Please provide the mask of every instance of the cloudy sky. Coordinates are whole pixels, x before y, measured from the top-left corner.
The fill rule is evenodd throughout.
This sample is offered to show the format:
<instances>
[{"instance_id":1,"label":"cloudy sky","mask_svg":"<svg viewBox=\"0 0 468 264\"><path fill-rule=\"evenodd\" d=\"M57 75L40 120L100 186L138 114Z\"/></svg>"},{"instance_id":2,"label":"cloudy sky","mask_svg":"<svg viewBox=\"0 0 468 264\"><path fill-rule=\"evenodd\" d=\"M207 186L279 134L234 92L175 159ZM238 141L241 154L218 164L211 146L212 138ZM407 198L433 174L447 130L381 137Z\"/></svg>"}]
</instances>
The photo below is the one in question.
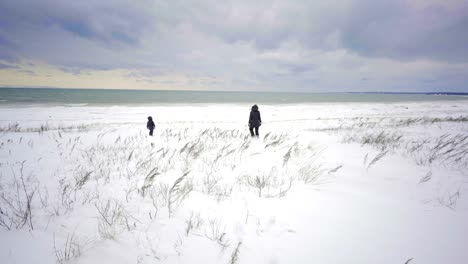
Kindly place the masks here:
<instances>
[{"instance_id":1,"label":"cloudy sky","mask_svg":"<svg viewBox=\"0 0 468 264\"><path fill-rule=\"evenodd\" d=\"M344 91L451 91L468 92L468 0L278 0L170 0L109 0L105 1L87 0L0 0L0 86L18 86L80 88L110 88L186 90L306 91L311 92Z\"/></svg>"}]
</instances>

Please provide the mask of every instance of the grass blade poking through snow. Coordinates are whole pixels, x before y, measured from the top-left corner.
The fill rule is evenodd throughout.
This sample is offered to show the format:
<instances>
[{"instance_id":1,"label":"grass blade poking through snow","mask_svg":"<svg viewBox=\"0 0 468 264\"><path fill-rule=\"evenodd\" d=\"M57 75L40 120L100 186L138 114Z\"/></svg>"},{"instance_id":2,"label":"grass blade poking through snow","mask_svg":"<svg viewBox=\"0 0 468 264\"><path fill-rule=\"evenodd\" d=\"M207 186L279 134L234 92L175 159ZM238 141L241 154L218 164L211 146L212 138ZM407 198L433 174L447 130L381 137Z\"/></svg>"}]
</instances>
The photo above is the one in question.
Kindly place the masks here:
<instances>
[{"instance_id":1,"label":"grass blade poking through snow","mask_svg":"<svg viewBox=\"0 0 468 264\"><path fill-rule=\"evenodd\" d=\"M429 181L432 177L432 171L429 171L424 177L420 179L419 183L423 183Z\"/></svg>"},{"instance_id":2,"label":"grass blade poking through snow","mask_svg":"<svg viewBox=\"0 0 468 264\"><path fill-rule=\"evenodd\" d=\"M55 239L55 234L53 238L54 244L54 251L56 259L57 264L62 264L69 263L81 256L82 250L82 245L73 232L72 234L68 234L65 243L62 247L63 248L57 248L57 245Z\"/></svg>"},{"instance_id":3,"label":"grass blade poking through snow","mask_svg":"<svg viewBox=\"0 0 468 264\"><path fill-rule=\"evenodd\" d=\"M243 242L238 242L238 243L231 256L231 259L230 264L234 264L239 263L238 258L239 260L239 254L240 250L239 249L242 243Z\"/></svg>"},{"instance_id":4,"label":"grass blade poking through snow","mask_svg":"<svg viewBox=\"0 0 468 264\"><path fill-rule=\"evenodd\" d=\"M368 169L373 165L376 163L385 156L388 152L388 150L384 151L383 151L376 155L371 161L368 165L367 168Z\"/></svg>"},{"instance_id":5,"label":"grass blade poking through snow","mask_svg":"<svg viewBox=\"0 0 468 264\"><path fill-rule=\"evenodd\" d=\"M145 178L145 180L143 185L141 188L141 193L144 198L145 194L145 193L148 188L151 187L156 176L160 174L158 171L158 170L157 166L156 168L152 169Z\"/></svg>"},{"instance_id":6,"label":"grass blade poking through snow","mask_svg":"<svg viewBox=\"0 0 468 264\"><path fill-rule=\"evenodd\" d=\"M169 217L171 217L173 213L174 207L180 204L186 197L191 191L193 187L189 184L182 185L181 183L190 172L191 171L187 171L180 177L174 182L173 186L169 189L168 202L168 209Z\"/></svg>"}]
</instances>

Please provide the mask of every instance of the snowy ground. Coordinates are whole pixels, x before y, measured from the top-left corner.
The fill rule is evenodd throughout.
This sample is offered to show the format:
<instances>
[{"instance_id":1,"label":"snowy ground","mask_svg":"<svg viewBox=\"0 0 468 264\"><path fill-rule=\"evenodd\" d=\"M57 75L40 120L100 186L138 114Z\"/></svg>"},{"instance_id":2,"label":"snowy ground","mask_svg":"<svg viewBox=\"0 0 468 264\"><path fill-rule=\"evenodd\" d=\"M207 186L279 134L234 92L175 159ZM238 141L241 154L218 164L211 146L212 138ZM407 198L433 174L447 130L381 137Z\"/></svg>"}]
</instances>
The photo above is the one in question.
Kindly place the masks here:
<instances>
[{"instance_id":1,"label":"snowy ground","mask_svg":"<svg viewBox=\"0 0 468 264\"><path fill-rule=\"evenodd\" d=\"M0 108L0 263L329 263L468 263L468 100L420 103L279 105L260 106L263 122L260 139L251 139L247 131L248 105L203 105L193 106L173 105L154 107L26 107ZM156 121L155 137L147 137L146 118L150 114Z\"/></svg>"}]
</instances>

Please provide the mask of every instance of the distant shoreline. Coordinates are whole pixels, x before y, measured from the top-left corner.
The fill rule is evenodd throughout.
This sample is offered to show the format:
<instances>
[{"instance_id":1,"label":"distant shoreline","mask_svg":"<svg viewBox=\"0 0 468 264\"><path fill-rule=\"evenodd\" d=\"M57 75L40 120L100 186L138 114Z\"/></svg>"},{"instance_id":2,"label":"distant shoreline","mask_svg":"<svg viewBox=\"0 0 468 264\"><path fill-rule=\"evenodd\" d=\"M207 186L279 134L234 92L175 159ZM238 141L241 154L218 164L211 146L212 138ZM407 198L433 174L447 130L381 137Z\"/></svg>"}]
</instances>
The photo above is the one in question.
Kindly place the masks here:
<instances>
[{"instance_id":1,"label":"distant shoreline","mask_svg":"<svg viewBox=\"0 0 468 264\"><path fill-rule=\"evenodd\" d=\"M357 94L400 94L405 95L403 94L414 95L463 95L468 95L468 91L467 93L463 92L348 92L346 93Z\"/></svg>"}]
</instances>

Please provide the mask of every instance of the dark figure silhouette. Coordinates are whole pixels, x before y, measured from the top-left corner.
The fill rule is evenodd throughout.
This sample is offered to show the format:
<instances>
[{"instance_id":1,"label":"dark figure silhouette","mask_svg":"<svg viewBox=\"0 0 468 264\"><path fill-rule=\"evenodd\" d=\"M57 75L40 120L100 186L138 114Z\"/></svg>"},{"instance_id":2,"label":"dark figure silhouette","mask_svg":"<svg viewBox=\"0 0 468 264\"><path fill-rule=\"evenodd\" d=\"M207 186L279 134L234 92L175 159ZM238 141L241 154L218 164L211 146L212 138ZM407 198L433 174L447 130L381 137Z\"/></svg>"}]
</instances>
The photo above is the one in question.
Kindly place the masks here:
<instances>
[{"instance_id":1,"label":"dark figure silhouette","mask_svg":"<svg viewBox=\"0 0 468 264\"><path fill-rule=\"evenodd\" d=\"M149 135L152 136L153 136L153 131L155 127L155 123L153 121L151 116L149 116L148 119L147 125L147 129L149 129L150 130Z\"/></svg>"},{"instance_id":2,"label":"dark figure silhouette","mask_svg":"<svg viewBox=\"0 0 468 264\"><path fill-rule=\"evenodd\" d=\"M252 106L249 118L249 128L252 138L254 135L254 128L255 130L255 134L258 138L259 135L259 133L258 131L262 121L261 120L260 112L258 111L258 107L259 106L255 105L253 106Z\"/></svg>"}]
</instances>

